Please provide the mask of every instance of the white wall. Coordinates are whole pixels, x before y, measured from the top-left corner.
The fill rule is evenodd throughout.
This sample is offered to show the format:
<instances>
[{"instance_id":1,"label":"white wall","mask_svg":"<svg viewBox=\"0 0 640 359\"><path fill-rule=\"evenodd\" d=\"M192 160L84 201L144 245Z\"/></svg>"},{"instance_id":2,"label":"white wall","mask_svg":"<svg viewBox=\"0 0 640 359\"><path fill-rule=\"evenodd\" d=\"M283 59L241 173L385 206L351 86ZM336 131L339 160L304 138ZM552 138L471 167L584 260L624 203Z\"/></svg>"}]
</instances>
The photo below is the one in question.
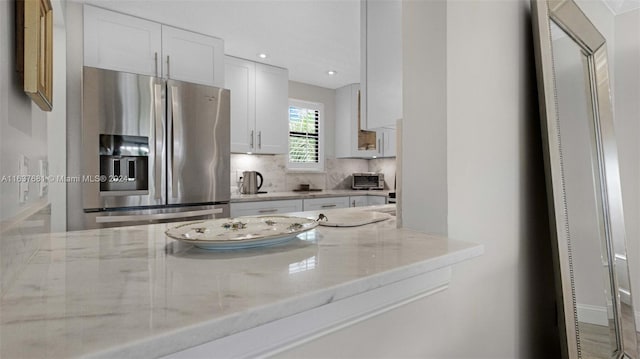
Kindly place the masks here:
<instances>
[{"instance_id":1,"label":"white wall","mask_svg":"<svg viewBox=\"0 0 640 359\"><path fill-rule=\"evenodd\" d=\"M403 196L400 202L404 227L426 232L447 234L447 85L447 69L449 65L447 61L447 7L445 1L405 1L403 7L403 92L402 159L402 190Z\"/></svg>"},{"instance_id":2,"label":"white wall","mask_svg":"<svg viewBox=\"0 0 640 359\"><path fill-rule=\"evenodd\" d=\"M282 355L286 357L335 357L512 358L558 358L558 349L550 243L544 239L549 237L545 187L541 148L533 49L528 1L404 1L404 126L403 191L412 201L403 198L403 220L415 228L447 231L450 238L480 243L485 246L485 255L455 267L451 285L448 290L369 320L362 325L329 335ZM447 108L440 108L443 100Z\"/></svg>"},{"instance_id":3,"label":"white wall","mask_svg":"<svg viewBox=\"0 0 640 359\"><path fill-rule=\"evenodd\" d=\"M0 46L0 70L3 79L0 84L2 117L0 121L0 172L2 176L19 175L19 155L26 155L29 159L29 174L39 174L38 160L47 160L47 115L24 93L19 75L15 70L14 17L14 11L15 1L1 1L0 6L0 17L2 26ZM38 185L34 183L29 183L29 200L21 205L18 200L18 183L0 183L0 197L2 204L0 208L0 220L6 220L27 209L31 206L42 201L38 194Z\"/></svg>"},{"instance_id":4,"label":"white wall","mask_svg":"<svg viewBox=\"0 0 640 359\"><path fill-rule=\"evenodd\" d=\"M64 118L65 109L64 82L59 80L60 73L64 78L65 62L60 60L60 55L65 53L65 30L60 1L54 0L52 3L54 14L53 45L54 51L53 77L54 87L52 112L45 112L39 109L24 92L19 75L15 70L14 17L15 1L0 1L0 176L14 176L19 174L18 156L23 155L29 158L29 175L40 175L39 160L49 160L49 175L65 175L57 171L64 162L64 132L61 137L54 135L60 131L56 128ZM18 200L18 183L4 180L0 185L0 296L12 282L12 280L37 249L41 238L36 234L47 233L52 230L64 230L64 221L57 216L64 213L64 198L50 192L65 184L54 184L50 186L49 195L39 196L39 182L29 181L28 202L20 204ZM62 145L54 153L50 150L57 145Z\"/></svg>"},{"instance_id":5,"label":"white wall","mask_svg":"<svg viewBox=\"0 0 640 359\"><path fill-rule=\"evenodd\" d=\"M325 133L324 137L325 151L325 158L335 158L335 116L336 112L335 107L335 90L298 82L293 81L289 81L289 98L292 98L307 101L320 103L324 104L324 111L325 119L324 129Z\"/></svg>"},{"instance_id":6,"label":"white wall","mask_svg":"<svg viewBox=\"0 0 640 359\"><path fill-rule=\"evenodd\" d=\"M621 180L627 240L627 248L635 307L636 313L640 313L640 186L640 147L637 142L640 134L640 9L615 16L615 49L613 56L615 60L614 69L615 84L614 89L614 121L619 153ZM640 319L640 314L636 314L636 318ZM640 329L640 321L636 324Z\"/></svg>"}]
</instances>

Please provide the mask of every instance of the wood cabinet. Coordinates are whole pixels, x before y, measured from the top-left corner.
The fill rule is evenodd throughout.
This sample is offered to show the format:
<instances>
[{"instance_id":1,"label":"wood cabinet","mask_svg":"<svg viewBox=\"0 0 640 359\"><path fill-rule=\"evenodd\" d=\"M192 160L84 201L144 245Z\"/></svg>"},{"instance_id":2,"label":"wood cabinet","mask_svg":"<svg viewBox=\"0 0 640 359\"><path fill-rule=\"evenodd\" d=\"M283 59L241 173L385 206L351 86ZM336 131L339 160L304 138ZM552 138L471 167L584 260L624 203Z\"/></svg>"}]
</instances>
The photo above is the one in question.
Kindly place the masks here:
<instances>
[{"instance_id":1,"label":"wood cabinet","mask_svg":"<svg viewBox=\"0 0 640 359\"><path fill-rule=\"evenodd\" d=\"M151 21L91 6L84 5L84 65L94 67L172 79L194 83L219 87L224 87L224 41L217 38L179 29Z\"/></svg>"},{"instance_id":2,"label":"wood cabinet","mask_svg":"<svg viewBox=\"0 0 640 359\"><path fill-rule=\"evenodd\" d=\"M403 118L402 103L402 0L375 1L371 0L361 0L361 67L362 113L365 128L370 130L385 127L395 127L396 120Z\"/></svg>"},{"instance_id":3,"label":"wood cabinet","mask_svg":"<svg viewBox=\"0 0 640 359\"><path fill-rule=\"evenodd\" d=\"M277 154L283 154L288 152L288 70L229 56L225 56L225 88L231 89L231 152L240 153Z\"/></svg>"},{"instance_id":4,"label":"wood cabinet","mask_svg":"<svg viewBox=\"0 0 640 359\"><path fill-rule=\"evenodd\" d=\"M294 200L280 200L268 201L248 202L230 203L230 213L231 217L247 216L254 215L269 215L285 213L298 212L303 211L303 200L299 199Z\"/></svg>"},{"instance_id":5,"label":"wood cabinet","mask_svg":"<svg viewBox=\"0 0 640 359\"><path fill-rule=\"evenodd\" d=\"M319 198L303 199L303 211L321 210L330 209L345 208L349 208L349 197L330 197L326 198Z\"/></svg>"},{"instance_id":6,"label":"wood cabinet","mask_svg":"<svg viewBox=\"0 0 640 359\"><path fill-rule=\"evenodd\" d=\"M336 90L336 113L335 148L336 158L371 158L378 155L378 148L377 133L374 131L362 131L361 126L360 84L352 84L343 87Z\"/></svg>"}]
</instances>

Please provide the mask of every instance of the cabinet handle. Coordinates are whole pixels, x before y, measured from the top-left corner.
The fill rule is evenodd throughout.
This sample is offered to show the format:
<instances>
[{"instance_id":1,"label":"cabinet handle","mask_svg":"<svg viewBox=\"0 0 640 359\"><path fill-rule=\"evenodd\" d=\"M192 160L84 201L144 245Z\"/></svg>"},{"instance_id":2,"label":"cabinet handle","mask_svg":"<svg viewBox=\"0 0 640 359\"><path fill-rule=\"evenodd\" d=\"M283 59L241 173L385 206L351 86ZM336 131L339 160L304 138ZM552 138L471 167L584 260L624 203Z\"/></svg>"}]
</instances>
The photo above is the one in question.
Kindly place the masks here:
<instances>
[{"instance_id":1,"label":"cabinet handle","mask_svg":"<svg viewBox=\"0 0 640 359\"><path fill-rule=\"evenodd\" d=\"M254 130L252 130L250 136L250 146L253 150L254 146Z\"/></svg>"},{"instance_id":2,"label":"cabinet handle","mask_svg":"<svg viewBox=\"0 0 640 359\"><path fill-rule=\"evenodd\" d=\"M261 149L261 131L258 131L258 148Z\"/></svg>"},{"instance_id":3,"label":"cabinet handle","mask_svg":"<svg viewBox=\"0 0 640 359\"><path fill-rule=\"evenodd\" d=\"M170 77L170 57L171 56L167 55L167 79L171 78Z\"/></svg>"},{"instance_id":4,"label":"cabinet handle","mask_svg":"<svg viewBox=\"0 0 640 359\"><path fill-rule=\"evenodd\" d=\"M155 76L156 77L158 77L158 54L156 51L154 54Z\"/></svg>"},{"instance_id":5,"label":"cabinet handle","mask_svg":"<svg viewBox=\"0 0 640 359\"><path fill-rule=\"evenodd\" d=\"M330 208L338 206L335 204L325 204L327 205L322 205L321 208Z\"/></svg>"},{"instance_id":6,"label":"cabinet handle","mask_svg":"<svg viewBox=\"0 0 640 359\"><path fill-rule=\"evenodd\" d=\"M258 213L274 213L278 211L277 209L262 209L264 210L259 210Z\"/></svg>"}]
</instances>

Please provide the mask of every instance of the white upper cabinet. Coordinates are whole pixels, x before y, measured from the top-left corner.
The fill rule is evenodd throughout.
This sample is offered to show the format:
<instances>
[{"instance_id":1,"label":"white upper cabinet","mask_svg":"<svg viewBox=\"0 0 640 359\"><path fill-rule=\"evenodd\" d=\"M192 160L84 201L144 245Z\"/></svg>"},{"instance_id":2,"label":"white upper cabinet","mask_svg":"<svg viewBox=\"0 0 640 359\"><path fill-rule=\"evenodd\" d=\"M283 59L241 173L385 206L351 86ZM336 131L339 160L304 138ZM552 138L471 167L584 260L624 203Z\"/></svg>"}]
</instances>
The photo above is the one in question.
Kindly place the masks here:
<instances>
[{"instance_id":1,"label":"white upper cabinet","mask_svg":"<svg viewBox=\"0 0 640 359\"><path fill-rule=\"evenodd\" d=\"M265 65L242 59L225 56L225 87L231 90L231 152L249 152L263 154L283 154L288 152L288 73L286 69Z\"/></svg>"},{"instance_id":2,"label":"white upper cabinet","mask_svg":"<svg viewBox=\"0 0 640 359\"><path fill-rule=\"evenodd\" d=\"M361 110L360 101L360 84L351 84L336 90L336 99L335 150L336 158L371 158L379 155L377 147L378 146L377 133L373 131L367 131L361 132L360 115Z\"/></svg>"},{"instance_id":3,"label":"white upper cabinet","mask_svg":"<svg viewBox=\"0 0 640 359\"><path fill-rule=\"evenodd\" d=\"M362 56L361 67L362 105L363 109L362 114L366 129L375 129L383 127L395 127L396 120L403 118L402 103L402 0L387 0L383 1L371 0L361 0L361 52Z\"/></svg>"},{"instance_id":4,"label":"white upper cabinet","mask_svg":"<svg viewBox=\"0 0 640 359\"><path fill-rule=\"evenodd\" d=\"M288 152L288 70L281 68L260 64L256 64L256 115L257 149L257 153L283 154Z\"/></svg>"},{"instance_id":5,"label":"white upper cabinet","mask_svg":"<svg viewBox=\"0 0 640 359\"><path fill-rule=\"evenodd\" d=\"M378 149L378 157L396 157L396 130L391 128L385 128L377 131L379 144Z\"/></svg>"},{"instance_id":6,"label":"white upper cabinet","mask_svg":"<svg viewBox=\"0 0 640 359\"><path fill-rule=\"evenodd\" d=\"M220 87L224 87L224 44L221 39L179 29L127 15L91 6L84 5L84 64L88 66L151 76L163 77L188 82Z\"/></svg>"},{"instance_id":7,"label":"white upper cabinet","mask_svg":"<svg viewBox=\"0 0 640 359\"><path fill-rule=\"evenodd\" d=\"M182 81L220 87L224 87L224 40L163 25L162 28L162 49L163 71L164 77Z\"/></svg>"},{"instance_id":8,"label":"white upper cabinet","mask_svg":"<svg viewBox=\"0 0 640 359\"><path fill-rule=\"evenodd\" d=\"M162 36L161 25L150 21L90 6L84 5L84 65L94 67L153 76L160 76L160 63Z\"/></svg>"},{"instance_id":9,"label":"white upper cabinet","mask_svg":"<svg viewBox=\"0 0 640 359\"><path fill-rule=\"evenodd\" d=\"M228 56L225 56L225 88L230 89L231 134L231 152L254 152L255 115L255 63L250 61Z\"/></svg>"}]
</instances>

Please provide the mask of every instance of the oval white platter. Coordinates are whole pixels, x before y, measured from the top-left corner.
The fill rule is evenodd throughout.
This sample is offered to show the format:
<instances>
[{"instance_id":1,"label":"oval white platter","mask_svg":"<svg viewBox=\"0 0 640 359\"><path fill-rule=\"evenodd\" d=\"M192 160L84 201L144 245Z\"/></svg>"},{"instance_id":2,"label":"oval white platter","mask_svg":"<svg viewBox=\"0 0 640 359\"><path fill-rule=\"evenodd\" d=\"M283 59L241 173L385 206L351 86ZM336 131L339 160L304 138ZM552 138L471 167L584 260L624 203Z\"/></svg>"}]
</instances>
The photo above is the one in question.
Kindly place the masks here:
<instances>
[{"instance_id":1,"label":"oval white platter","mask_svg":"<svg viewBox=\"0 0 640 359\"><path fill-rule=\"evenodd\" d=\"M385 220L392 218L393 216L387 213L369 211L335 210L327 213L324 220L319 220L318 225L334 227L351 227L360 226Z\"/></svg>"},{"instance_id":2,"label":"oval white platter","mask_svg":"<svg viewBox=\"0 0 640 359\"><path fill-rule=\"evenodd\" d=\"M299 234L312 229L319 225L316 221L308 218L288 216L260 216L256 217L230 218L207 220L187 223L168 229L164 234L175 239L205 249L237 249L273 245L294 239Z\"/></svg>"}]
</instances>

